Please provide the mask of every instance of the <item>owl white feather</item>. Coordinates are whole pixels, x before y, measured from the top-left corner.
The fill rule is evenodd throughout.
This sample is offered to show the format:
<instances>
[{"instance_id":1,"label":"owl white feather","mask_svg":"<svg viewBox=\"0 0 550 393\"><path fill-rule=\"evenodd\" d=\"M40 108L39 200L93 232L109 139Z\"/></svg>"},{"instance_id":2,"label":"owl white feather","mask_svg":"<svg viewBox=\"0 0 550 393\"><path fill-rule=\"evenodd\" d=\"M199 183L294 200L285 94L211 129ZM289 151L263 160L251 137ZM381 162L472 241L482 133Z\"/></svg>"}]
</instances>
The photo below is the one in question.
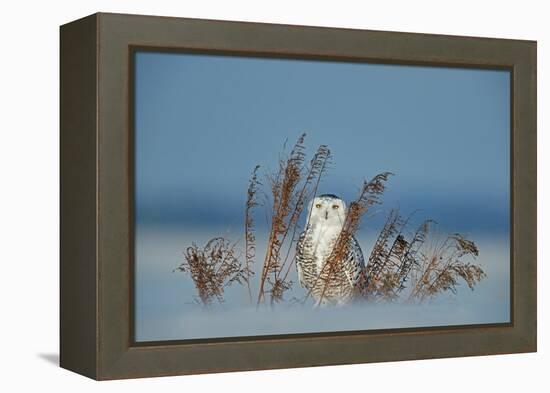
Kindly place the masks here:
<instances>
[{"instance_id":1,"label":"owl white feather","mask_svg":"<svg viewBox=\"0 0 550 393\"><path fill-rule=\"evenodd\" d=\"M322 304L344 304L349 302L357 292L358 287L364 282L365 266L362 250L354 237L350 237L350 243L347 248L346 256L334 267L328 280L326 275L329 269L324 267L342 230L346 216L346 205L343 200L332 194L323 194L313 199L309 205L307 222L297 244L296 257L296 265L301 286L308 290L316 301Z\"/></svg>"}]
</instances>

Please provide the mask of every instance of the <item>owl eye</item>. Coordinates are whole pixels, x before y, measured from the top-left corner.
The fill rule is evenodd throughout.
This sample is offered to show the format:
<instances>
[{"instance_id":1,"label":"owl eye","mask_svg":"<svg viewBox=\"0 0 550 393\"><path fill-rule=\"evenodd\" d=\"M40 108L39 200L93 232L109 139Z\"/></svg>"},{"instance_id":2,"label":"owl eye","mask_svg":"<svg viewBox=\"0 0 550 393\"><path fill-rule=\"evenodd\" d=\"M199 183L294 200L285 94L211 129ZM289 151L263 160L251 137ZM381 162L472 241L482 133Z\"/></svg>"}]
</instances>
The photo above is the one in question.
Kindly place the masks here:
<instances>
[{"instance_id":1,"label":"owl eye","mask_svg":"<svg viewBox=\"0 0 550 393\"><path fill-rule=\"evenodd\" d=\"M333 209L337 209L340 207L337 205L333 205L332 207Z\"/></svg>"},{"instance_id":2,"label":"owl eye","mask_svg":"<svg viewBox=\"0 0 550 393\"><path fill-rule=\"evenodd\" d=\"M317 208L321 208L321 204L316 204L315 207Z\"/></svg>"}]
</instances>

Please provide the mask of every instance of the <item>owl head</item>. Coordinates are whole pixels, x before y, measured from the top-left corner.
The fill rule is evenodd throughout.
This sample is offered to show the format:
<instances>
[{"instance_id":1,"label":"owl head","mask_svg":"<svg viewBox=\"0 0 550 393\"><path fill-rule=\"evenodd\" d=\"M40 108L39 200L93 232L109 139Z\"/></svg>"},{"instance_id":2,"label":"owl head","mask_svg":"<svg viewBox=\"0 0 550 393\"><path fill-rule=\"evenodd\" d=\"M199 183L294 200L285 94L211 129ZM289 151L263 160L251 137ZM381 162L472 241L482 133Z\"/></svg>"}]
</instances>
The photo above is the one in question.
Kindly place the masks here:
<instances>
[{"instance_id":1,"label":"owl head","mask_svg":"<svg viewBox=\"0 0 550 393\"><path fill-rule=\"evenodd\" d=\"M327 226L336 226L340 227L343 225L346 215L346 205L344 201L336 195L330 194L324 194L316 197L309 203L309 212L307 226L314 226L318 225Z\"/></svg>"}]
</instances>

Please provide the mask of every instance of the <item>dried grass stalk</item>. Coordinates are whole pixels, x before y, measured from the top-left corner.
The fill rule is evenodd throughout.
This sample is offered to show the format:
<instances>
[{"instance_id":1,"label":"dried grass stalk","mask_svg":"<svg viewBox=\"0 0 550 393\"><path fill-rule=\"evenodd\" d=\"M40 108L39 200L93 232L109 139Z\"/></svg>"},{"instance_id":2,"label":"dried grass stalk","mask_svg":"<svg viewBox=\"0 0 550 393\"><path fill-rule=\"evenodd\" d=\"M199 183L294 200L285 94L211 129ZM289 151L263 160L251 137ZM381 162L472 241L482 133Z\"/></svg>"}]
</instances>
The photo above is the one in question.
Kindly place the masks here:
<instances>
[{"instance_id":1,"label":"dried grass stalk","mask_svg":"<svg viewBox=\"0 0 550 393\"><path fill-rule=\"evenodd\" d=\"M286 159L280 159L277 174L269 176L271 187L271 194L273 202L272 208L271 225L262 272L257 303L259 305L264 299L266 293L270 293L270 303L282 301L284 292L290 288L292 283L288 279L288 274L295 257L290 258L296 241L298 221L303 211L306 201L316 194L320 181L326 170L330 159L330 151L326 145L320 145L307 166L305 164L304 143L306 134L302 134Z\"/></svg>"},{"instance_id":2,"label":"dried grass stalk","mask_svg":"<svg viewBox=\"0 0 550 393\"><path fill-rule=\"evenodd\" d=\"M374 245L368 260L366 270L367 268L367 277L371 280L376 280L385 267L385 265L389 259L390 253L388 249L389 243L398 231L398 227L400 223L400 217L397 210L391 210L384 225L377 238ZM395 242L399 241L396 238Z\"/></svg>"},{"instance_id":3,"label":"dried grass stalk","mask_svg":"<svg viewBox=\"0 0 550 393\"><path fill-rule=\"evenodd\" d=\"M297 196L295 207L285 234L282 241L284 242L291 230L292 232L289 243L288 242L286 255L281 266L280 273L286 267L286 271L281 279L279 274L277 278L285 282L292 266L295 261L295 245L298 233L298 221L302 213L305 206L305 202L314 198L317 194L318 188L322 178L326 171L331 160L331 156L330 149L325 145L320 145L310 161L309 166L306 171L305 179ZM282 299L282 292L280 297L276 296L276 300ZM292 252L293 257L289 259Z\"/></svg>"},{"instance_id":4,"label":"dried grass stalk","mask_svg":"<svg viewBox=\"0 0 550 393\"><path fill-rule=\"evenodd\" d=\"M486 277L486 275L481 266L475 263L462 261L462 258L467 257L474 259L479 255L479 251L475 243L464 236L457 233L447 237L441 242L432 247L423 258L423 262L414 276L414 280L408 301L423 301L436 295L441 292L450 291L456 294L456 288L459 284L459 280L462 279L472 291L476 284Z\"/></svg>"},{"instance_id":5,"label":"dried grass stalk","mask_svg":"<svg viewBox=\"0 0 550 393\"><path fill-rule=\"evenodd\" d=\"M332 251L321 270L318 279L321 282L322 288L317 300L317 305L321 304L327 289L331 285L337 265L345 258L348 253L348 248L351 243L351 239L358 229L362 216L374 205L380 203L380 199L386 187L385 185L388 179L393 174L390 172L385 172L377 175L369 181L364 182L359 195L357 199L350 203L342 229L336 241ZM308 294L308 296L316 288L318 284L315 284Z\"/></svg>"},{"instance_id":6,"label":"dried grass stalk","mask_svg":"<svg viewBox=\"0 0 550 393\"><path fill-rule=\"evenodd\" d=\"M212 239L202 248L194 244L186 249L184 256L185 259L180 266L176 268L176 271L187 272L192 279L198 293L198 298L203 305L207 306L211 305L214 301L223 302L224 289L232 284L236 282L242 284L246 280L248 273L245 266L244 268L235 252L235 244L222 237L218 237Z\"/></svg>"},{"instance_id":7,"label":"dried grass stalk","mask_svg":"<svg viewBox=\"0 0 550 393\"><path fill-rule=\"evenodd\" d=\"M295 190L300 180L305 155L304 152L304 146L305 134L301 134L286 160L280 160L278 172L275 176L270 178L271 188L271 193L273 200L273 204L271 220L271 227L268 239L268 243L261 276L257 304L261 303L265 295L265 285L269 274L277 278L277 273L280 266L280 256L283 237L287 231L288 227L288 219L292 212L295 201ZM280 285L272 281L273 285Z\"/></svg>"},{"instance_id":8,"label":"dried grass stalk","mask_svg":"<svg viewBox=\"0 0 550 393\"><path fill-rule=\"evenodd\" d=\"M432 220L426 220L413 232L411 238L407 239L405 232L409 219L403 220L397 211L391 211L376 241L370 256L366 274L368 283L362 297L371 301L391 301L402 299L408 289L407 301L423 301L441 292L448 291L455 293L460 279L464 280L471 289L486 276L480 265L463 260L467 257L477 257L479 253L477 247L474 242L459 234L448 236L443 242L435 244L431 249L424 251L430 239L431 227L436 223Z\"/></svg>"},{"instance_id":9,"label":"dried grass stalk","mask_svg":"<svg viewBox=\"0 0 550 393\"><path fill-rule=\"evenodd\" d=\"M405 298L409 301L423 301L445 291L455 292L460 280L464 280L471 289L486 276L479 264L462 260L467 257L477 257L479 253L474 242L459 233L449 236L426 251L426 246L434 220L425 220L410 236L406 233L410 217L403 219L397 210L391 210L378 236L356 290L356 297L370 301L393 301ZM305 162L304 143L306 135L302 133L286 158L281 158L276 173L268 175L272 200L271 223L259 284L257 306L264 301L266 294L270 295L271 304L282 301L285 291L291 288L292 282L287 278L296 256L294 252L298 226L306 201L315 198L320 183L331 161L331 154L327 145L321 145L306 166ZM249 297L252 302L251 278L256 255L256 238L253 215L254 208L259 205L257 195L262 185L258 178L259 165L253 170L248 186L244 221L245 243L243 265L236 256L235 245L221 237L212 239L202 248L194 244L185 251L185 260L176 270L188 273L194 282L200 302L209 306L214 301L223 301L224 288L235 282L246 284ZM348 252L347 248L358 229L362 218L373 205L380 204L388 179L393 173L385 172L364 183L357 199L350 203L342 230L315 284L306 295L303 302L315 291L317 306L321 303L328 287L341 284L334 281L336 268Z\"/></svg>"},{"instance_id":10,"label":"dried grass stalk","mask_svg":"<svg viewBox=\"0 0 550 393\"><path fill-rule=\"evenodd\" d=\"M368 270L369 282L363 295L369 299L380 300L396 300L401 292L406 288L406 284L413 269L418 266L419 252L426 240L432 220L426 220L417 229L410 240L406 240L405 230L411 216L404 221L397 211L391 211L385 226L381 232L369 259Z\"/></svg>"},{"instance_id":11,"label":"dried grass stalk","mask_svg":"<svg viewBox=\"0 0 550 393\"><path fill-rule=\"evenodd\" d=\"M254 262L256 250L256 238L253 215L252 213L254 208L259 205L257 198L257 194L258 190L261 185L257 173L260 167L258 164L253 170L247 191L247 197L245 209L245 226L244 230L245 234L245 265L246 275L245 279L247 287L250 302L252 302L252 293L250 283L250 278L254 273L252 269Z\"/></svg>"}]
</instances>

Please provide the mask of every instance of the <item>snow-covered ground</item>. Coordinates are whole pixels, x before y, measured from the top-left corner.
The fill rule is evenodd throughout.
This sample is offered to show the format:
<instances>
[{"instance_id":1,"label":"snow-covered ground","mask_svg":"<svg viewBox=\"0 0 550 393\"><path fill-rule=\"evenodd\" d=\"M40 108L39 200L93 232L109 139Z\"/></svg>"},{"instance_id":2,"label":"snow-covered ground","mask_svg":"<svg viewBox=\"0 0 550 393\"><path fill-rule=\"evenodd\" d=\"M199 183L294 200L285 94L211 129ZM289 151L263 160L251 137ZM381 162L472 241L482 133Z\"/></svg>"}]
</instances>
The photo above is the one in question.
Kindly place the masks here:
<instances>
[{"instance_id":1,"label":"snow-covered ground","mask_svg":"<svg viewBox=\"0 0 550 393\"><path fill-rule=\"evenodd\" d=\"M193 301L196 293L192 282L185 274L171 271L182 261L184 249L193 242L202 245L210 238L219 235L225 235L234 240L243 235L237 231L227 231L212 229L165 227L151 227L139 226L136 232L136 341L179 340L183 339L342 331L474 324L509 322L509 270L510 263L508 238L501 236L490 236L482 234L468 234L477 242L480 252L478 260L487 274L487 278L481 282L475 291L470 291L464 283L459 289L457 295L447 294L440 295L437 299L420 305L400 304L369 304L336 308L312 309L310 304L302 306L282 304L274 309L268 308L258 310L249 303L246 289L237 284L227 290L224 303L206 311ZM296 281L295 269L291 269L291 278L295 283L285 297L301 297L305 294ZM367 257L375 238L367 234L357 237ZM257 266L255 270L259 271L265 245L261 244L262 234L258 234Z\"/></svg>"}]
</instances>

